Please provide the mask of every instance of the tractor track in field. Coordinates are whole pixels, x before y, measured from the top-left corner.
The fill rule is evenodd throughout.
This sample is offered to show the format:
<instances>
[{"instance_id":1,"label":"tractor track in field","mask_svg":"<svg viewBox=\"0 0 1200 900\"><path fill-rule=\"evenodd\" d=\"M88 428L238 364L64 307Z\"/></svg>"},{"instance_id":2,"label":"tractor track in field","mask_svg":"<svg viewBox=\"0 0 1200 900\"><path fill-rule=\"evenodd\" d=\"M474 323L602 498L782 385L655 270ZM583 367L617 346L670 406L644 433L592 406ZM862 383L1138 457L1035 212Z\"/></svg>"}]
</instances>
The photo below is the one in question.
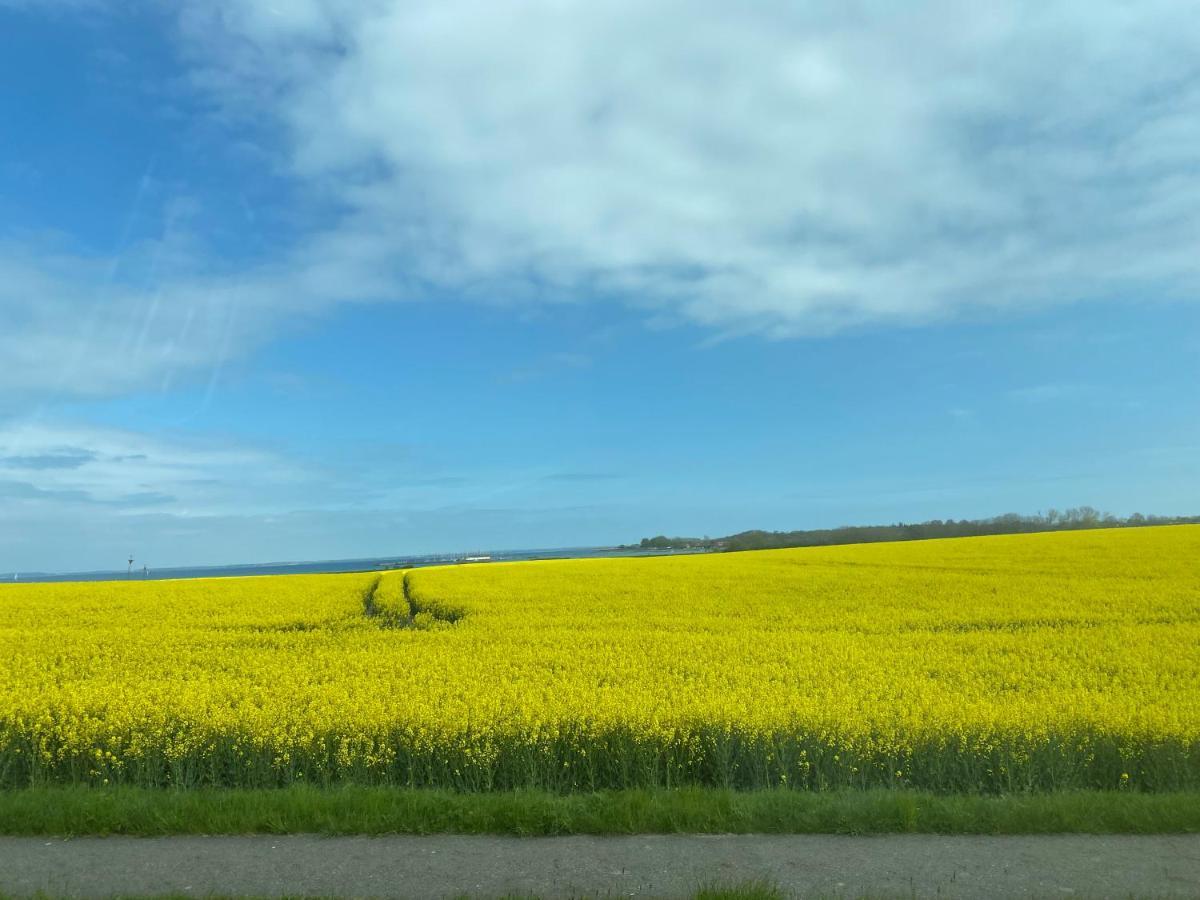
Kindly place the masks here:
<instances>
[{"instance_id":1,"label":"tractor track in field","mask_svg":"<svg viewBox=\"0 0 1200 900\"><path fill-rule=\"evenodd\" d=\"M445 609L436 604L423 605L415 599L412 593L408 571L400 574L401 594L406 612L400 613L380 606L377 595L383 581L384 575L377 576L362 594L363 615L385 628L397 628L428 627L429 623L455 624L461 617L461 613ZM423 624L418 616L423 615L429 620Z\"/></svg>"},{"instance_id":2,"label":"tractor track in field","mask_svg":"<svg viewBox=\"0 0 1200 900\"><path fill-rule=\"evenodd\" d=\"M380 614L380 610L376 602L376 595L381 584L383 575L380 575L375 577L370 585L363 594L362 600L363 606L363 614L369 618L377 618Z\"/></svg>"},{"instance_id":3,"label":"tractor track in field","mask_svg":"<svg viewBox=\"0 0 1200 900\"><path fill-rule=\"evenodd\" d=\"M1123 836L1117 835L984 836L906 835L876 836L667 835L531 838L445 835L365 837L291 835L134 838L0 838L0 895L96 897L120 895L433 897L468 896L606 897L611 896L687 897L700 887L769 884L783 896L992 898L1005 897L1195 897L1200 889L1200 835Z\"/></svg>"}]
</instances>

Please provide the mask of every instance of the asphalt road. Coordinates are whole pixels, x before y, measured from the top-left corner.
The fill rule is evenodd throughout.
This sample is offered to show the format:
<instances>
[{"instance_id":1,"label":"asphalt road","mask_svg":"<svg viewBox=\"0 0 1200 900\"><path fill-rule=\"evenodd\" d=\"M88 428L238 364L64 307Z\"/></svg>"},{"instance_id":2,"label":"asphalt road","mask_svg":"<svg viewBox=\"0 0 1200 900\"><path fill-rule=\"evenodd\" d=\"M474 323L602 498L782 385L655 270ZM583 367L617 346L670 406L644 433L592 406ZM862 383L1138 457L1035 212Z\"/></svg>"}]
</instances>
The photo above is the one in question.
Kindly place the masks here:
<instances>
[{"instance_id":1,"label":"asphalt road","mask_svg":"<svg viewBox=\"0 0 1200 900\"><path fill-rule=\"evenodd\" d=\"M1047 836L1025 837L933 836L676 836L526 838L452 836L324 837L299 835L148 838L0 838L0 894L94 897L172 893L195 895L312 895L366 897L497 897L513 893L543 897L600 896L682 897L705 885L729 885L764 878L793 896L990 898L997 897L1200 897L1200 836Z\"/></svg>"}]
</instances>

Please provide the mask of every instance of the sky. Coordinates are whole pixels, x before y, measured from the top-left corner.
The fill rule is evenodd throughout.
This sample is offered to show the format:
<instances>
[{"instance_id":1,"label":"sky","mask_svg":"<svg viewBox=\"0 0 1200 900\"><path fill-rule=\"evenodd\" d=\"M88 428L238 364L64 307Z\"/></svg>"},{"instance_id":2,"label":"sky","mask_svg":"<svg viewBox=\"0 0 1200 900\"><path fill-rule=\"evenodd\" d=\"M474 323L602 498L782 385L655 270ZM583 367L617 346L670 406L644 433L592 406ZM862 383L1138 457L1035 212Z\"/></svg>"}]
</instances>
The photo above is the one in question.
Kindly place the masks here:
<instances>
[{"instance_id":1,"label":"sky","mask_svg":"<svg viewBox=\"0 0 1200 900\"><path fill-rule=\"evenodd\" d=\"M128 554L153 567L621 543L660 533L694 535L995 515L1089 504L1115 513L1200 514L1200 18L1180 2L799 3L345 0L0 0L0 572L123 568Z\"/></svg>"}]
</instances>

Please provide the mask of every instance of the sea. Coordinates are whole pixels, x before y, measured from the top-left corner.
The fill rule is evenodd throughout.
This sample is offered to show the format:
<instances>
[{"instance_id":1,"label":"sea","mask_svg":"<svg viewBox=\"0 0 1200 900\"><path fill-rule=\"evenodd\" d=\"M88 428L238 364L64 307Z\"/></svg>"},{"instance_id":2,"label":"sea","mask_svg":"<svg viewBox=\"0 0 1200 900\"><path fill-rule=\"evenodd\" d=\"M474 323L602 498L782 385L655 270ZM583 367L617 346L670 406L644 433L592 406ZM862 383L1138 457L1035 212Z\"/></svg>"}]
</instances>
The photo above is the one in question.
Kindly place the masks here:
<instances>
[{"instance_id":1,"label":"sea","mask_svg":"<svg viewBox=\"0 0 1200 900\"><path fill-rule=\"evenodd\" d=\"M616 546L483 551L299 562L280 562L215 566L150 568L136 562L125 570L86 571L57 573L35 572L16 572L0 573L0 582L60 582L154 580L296 574L344 573L382 571L426 566L532 560L608 558L679 555L701 552L696 550L644 550L638 547Z\"/></svg>"}]
</instances>

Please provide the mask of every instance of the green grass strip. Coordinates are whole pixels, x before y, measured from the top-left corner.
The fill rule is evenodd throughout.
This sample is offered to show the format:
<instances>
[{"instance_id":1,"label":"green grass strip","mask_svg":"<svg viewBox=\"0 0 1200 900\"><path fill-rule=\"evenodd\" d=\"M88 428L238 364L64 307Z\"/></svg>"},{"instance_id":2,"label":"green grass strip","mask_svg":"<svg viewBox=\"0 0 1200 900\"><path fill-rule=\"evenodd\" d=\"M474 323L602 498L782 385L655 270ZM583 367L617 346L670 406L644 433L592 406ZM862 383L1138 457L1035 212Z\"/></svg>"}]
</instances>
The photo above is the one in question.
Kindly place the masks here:
<instances>
[{"instance_id":1,"label":"green grass strip","mask_svg":"<svg viewBox=\"0 0 1200 900\"><path fill-rule=\"evenodd\" d=\"M718 789L636 790L564 795L533 791L476 793L373 787L171 790L72 786L0 791L0 835L135 835L285 833L353 834L430 833L533 835L667 833L919 833L986 834L1099 833L1147 834L1200 832L1200 792L1152 793L1079 791L1001 796L945 795L903 790L847 791L820 793L782 790L739 792Z\"/></svg>"}]
</instances>

